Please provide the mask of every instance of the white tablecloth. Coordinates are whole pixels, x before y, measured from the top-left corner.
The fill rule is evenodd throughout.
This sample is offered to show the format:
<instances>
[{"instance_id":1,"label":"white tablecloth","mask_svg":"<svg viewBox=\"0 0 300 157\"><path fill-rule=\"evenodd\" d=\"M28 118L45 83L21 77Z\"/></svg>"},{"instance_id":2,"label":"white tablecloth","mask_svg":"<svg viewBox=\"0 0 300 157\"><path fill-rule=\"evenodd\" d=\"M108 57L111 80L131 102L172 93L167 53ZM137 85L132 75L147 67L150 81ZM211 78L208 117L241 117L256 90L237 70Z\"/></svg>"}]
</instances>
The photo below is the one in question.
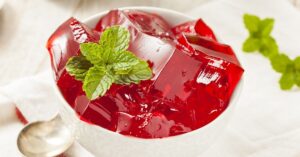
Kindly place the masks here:
<instances>
[{"instance_id":1,"label":"white tablecloth","mask_svg":"<svg viewBox=\"0 0 300 157\"><path fill-rule=\"evenodd\" d=\"M267 59L257 54L245 54L241 52L241 46L244 40L247 36L247 32L244 28L242 19L242 15L246 12L256 14L262 17L270 16L276 18L276 24L273 33L279 44L281 50L293 57L300 55L299 41L300 43L300 14L291 4L284 0L214 0L197 8L191 9L187 14L197 17L202 17L211 26L224 42L232 45L240 59L246 71L244 76L245 80L244 88L240 100L237 105L236 111L227 129L219 140L206 152L201 156L210 157L281 157L300 157L300 89L293 90L288 92L284 92L279 89L278 84L279 75L272 70L270 64ZM31 30L27 32L23 28L19 28L13 32L15 26L10 27L12 33L24 32L26 33L16 35L21 39L13 42L5 42L9 45L3 45L4 40L14 40L0 38L0 54L1 66L6 68L1 70L5 75L1 75L2 83L0 91L0 154L9 157L13 157L20 156L17 151L15 142L16 136L22 125L16 121L12 114L13 110L12 104L17 104L30 121L45 118L55 112L55 108L53 104L57 101L51 90L48 83L49 77L44 74L27 78L12 82L8 85L3 85L8 82L10 77L19 77L27 75L31 75L49 68L48 58L43 47L48 34L71 13L65 17L59 15L66 12L58 7L73 7L69 6L58 5L58 1L52 4L57 6L48 6L58 9L55 11L48 12L44 9L38 10L49 17L53 16L58 16L58 21L54 24L36 23L36 31ZM77 145L67 152L73 156L89 156L80 148ZM39 114L30 115L27 111L30 107L28 106L41 108L47 111ZM18 56L14 56L15 62L6 61L5 56L13 56L3 52L1 48L12 53L18 52ZM24 40L25 41L30 40L34 46L30 49L17 45ZM37 16L37 12L31 11L26 11L24 16L31 17L36 17L38 22L43 17ZM43 3L36 0L36 4L28 3L28 5L37 5ZM25 67L27 71L23 73L18 72ZM4 24L5 29L10 24ZM37 49L44 52L35 52ZM13 22L18 25L18 20ZM10 65L18 65L11 68ZM8 18L6 14L4 18ZM25 57L29 55L33 57Z\"/></svg>"}]
</instances>

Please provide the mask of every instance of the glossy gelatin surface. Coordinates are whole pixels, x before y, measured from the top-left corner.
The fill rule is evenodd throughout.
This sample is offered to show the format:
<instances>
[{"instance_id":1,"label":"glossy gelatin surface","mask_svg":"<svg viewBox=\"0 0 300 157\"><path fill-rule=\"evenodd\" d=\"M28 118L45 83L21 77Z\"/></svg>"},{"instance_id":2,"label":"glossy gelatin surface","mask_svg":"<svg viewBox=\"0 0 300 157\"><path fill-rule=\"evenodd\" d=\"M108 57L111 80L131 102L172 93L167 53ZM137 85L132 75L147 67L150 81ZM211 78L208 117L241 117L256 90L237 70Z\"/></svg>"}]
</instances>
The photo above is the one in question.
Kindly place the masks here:
<instances>
[{"instance_id":1,"label":"glossy gelatin surface","mask_svg":"<svg viewBox=\"0 0 300 157\"><path fill-rule=\"evenodd\" d=\"M211 122L223 112L227 107L230 101L231 96L243 73L243 71L231 47L218 42L212 30L200 19L196 21L187 22L174 27L171 27L163 18L158 15L135 10L112 10L108 14L101 18L95 28L90 28L73 18L71 18L61 25L50 38L47 45L51 57L53 69L56 75L57 84L63 96L70 105L78 114L83 121L96 125L121 134L126 135L143 138L162 138L181 134L189 132L199 128ZM129 50L142 59L148 61L153 71L154 75L151 80L144 81L139 84L123 85L113 85L110 89L104 96L92 101L88 100L85 94L82 90L82 83L76 80L65 71L65 65L67 60L72 56L80 54L79 44L85 42L97 42L101 33L109 26L120 25L127 28L131 35L131 40Z\"/></svg>"}]
</instances>

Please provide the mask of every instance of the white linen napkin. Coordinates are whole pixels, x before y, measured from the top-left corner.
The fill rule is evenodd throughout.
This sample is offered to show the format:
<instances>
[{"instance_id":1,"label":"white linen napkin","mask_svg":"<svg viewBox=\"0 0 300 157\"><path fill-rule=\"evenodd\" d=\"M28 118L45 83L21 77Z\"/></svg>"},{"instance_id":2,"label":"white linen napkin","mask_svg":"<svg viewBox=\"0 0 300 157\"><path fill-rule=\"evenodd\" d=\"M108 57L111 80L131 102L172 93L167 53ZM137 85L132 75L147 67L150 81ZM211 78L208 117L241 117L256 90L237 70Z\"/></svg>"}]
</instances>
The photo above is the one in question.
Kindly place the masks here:
<instances>
[{"instance_id":1,"label":"white linen napkin","mask_svg":"<svg viewBox=\"0 0 300 157\"><path fill-rule=\"evenodd\" d=\"M35 83L31 81L34 77L31 78L25 78L12 83L6 86L0 88L0 144L0 156L11 157L21 157L21 155L18 151L16 143L18 133L22 129L23 125L20 121L19 122L15 113L16 103L19 102L25 106L28 106L29 108L33 108L32 104L36 104L31 102L31 98L27 97L27 93L35 94L41 91L34 92L33 88L32 88ZM30 119L30 113L25 117ZM39 82L35 85L39 86ZM39 97L35 98L39 100ZM36 77L38 79L40 77ZM25 114L25 112L21 111Z\"/></svg>"},{"instance_id":2,"label":"white linen napkin","mask_svg":"<svg viewBox=\"0 0 300 157\"><path fill-rule=\"evenodd\" d=\"M6 86L0 88L0 149L1 154L7 157L14 157L21 156L17 149L16 142L17 136L19 132L23 126L17 119L15 115L15 107L18 107L22 114L28 122L33 122L39 120L48 120L57 114L59 101L54 93L52 71L46 71L31 77L24 78L16 81ZM77 143L75 142L73 146L66 152L65 151L64 156L69 157L94 157L90 153L83 148ZM8 123L12 123L8 125L3 125ZM6 143L9 141L9 144Z\"/></svg>"},{"instance_id":3,"label":"white linen napkin","mask_svg":"<svg viewBox=\"0 0 300 157\"><path fill-rule=\"evenodd\" d=\"M263 57L257 54L244 54L241 50L242 44L248 34L243 24L242 17L243 13L251 13L256 14L262 17L274 17L276 22L273 34L277 40L281 50L293 57L300 55L299 41L300 33L300 13L296 10L285 0L216 0L192 10L188 14L195 17L202 17L211 26L222 41L231 45L239 57L242 64L245 69L245 80L243 92L238 102L235 114L223 136L209 150L200 156L207 157L278 157L300 157L300 90L293 90L288 92L284 92L280 90L277 82L280 76L272 70L269 61ZM0 88L0 95L4 98L0 102L0 114L5 113L13 112L11 105L16 104L27 119L31 121L46 119L53 116L57 111L56 106L59 102L54 94L51 85L51 72L45 72L38 75L22 79ZM76 144L67 154L71 156L83 156L88 157L85 151Z\"/></svg>"},{"instance_id":4,"label":"white linen napkin","mask_svg":"<svg viewBox=\"0 0 300 157\"><path fill-rule=\"evenodd\" d=\"M55 95L53 89L54 89L52 85L53 76L51 76L52 72L51 71L47 71L37 75L20 79L6 86L0 88L0 93L8 98L14 102L29 122L40 120L46 120L52 118L57 112L58 99Z\"/></svg>"}]
</instances>

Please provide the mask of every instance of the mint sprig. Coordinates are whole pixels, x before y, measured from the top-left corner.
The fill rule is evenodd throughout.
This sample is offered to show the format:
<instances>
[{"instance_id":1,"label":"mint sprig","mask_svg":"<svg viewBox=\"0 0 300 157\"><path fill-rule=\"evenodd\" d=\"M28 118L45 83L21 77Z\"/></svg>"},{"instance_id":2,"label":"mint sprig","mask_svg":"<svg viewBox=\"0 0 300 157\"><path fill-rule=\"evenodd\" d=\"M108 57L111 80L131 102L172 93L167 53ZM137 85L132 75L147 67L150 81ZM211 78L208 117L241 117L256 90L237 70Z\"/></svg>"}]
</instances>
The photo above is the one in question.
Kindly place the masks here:
<instances>
[{"instance_id":1,"label":"mint sprig","mask_svg":"<svg viewBox=\"0 0 300 157\"><path fill-rule=\"evenodd\" d=\"M295 85L298 85L296 86L300 87L300 57L295 58L297 59L291 60L287 55L283 54L279 54L278 56L273 56L275 57L271 58L271 63L274 70L280 73L282 73L282 75L279 82L280 84L281 89L285 90L289 90L290 89Z\"/></svg>"},{"instance_id":2,"label":"mint sprig","mask_svg":"<svg viewBox=\"0 0 300 157\"><path fill-rule=\"evenodd\" d=\"M246 40L243 45L243 51L248 52L254 52L258 51L266 57L271 57L277 54L278 54L278 46L274 38L270 35L272 31L274 24L274 19L268 18L262 20L258 17L254 15L246 14L244 16L244 23L249 32L249 36Z\"/></svg>"},{"instance_id":3,"label":"mint sprig","mask_svg":"<svg viewBox=\"0 0 300 157\"><path fill-rule=\"evenodd\" d=\"M274 19L268 18L262 20L258 17L254 15L246 14L245 13L244 17L244 22L245 26L248 30L249 36L245 41L243 45L243 52L259 52L270 60L272 66L275 71L282 74L282 75L279 81L280 86L282 90L287 90L291 89L295 85L300 86L300 57L298 57L293 60L290 59L287 55L283 53L279 53L279 49L275 39L271 35L272 30L274 25Z\"/></svg>"},{"instance_id":4,"label":"mint sprig","mask_svg":"<svg viewBox=\"0 0 300 157\"><path fill-rule=\"evenodd\" d=\"M93 100L99 97L104 95L109 89L113 83L125 85L133 83L137 84L141 81L150 79L152 76L152 72L147 62L140 59L131 52L127 50L129 46L130 38L130 34L127 29L123 28L119 26L113 26L106 29L101 35L99 43L84 43L80 44L81 55L72 57L67 61L66 68L67 72L77 80L83 81L83 90L86 94L89 99Z\"/></svg>"}]
</instances>

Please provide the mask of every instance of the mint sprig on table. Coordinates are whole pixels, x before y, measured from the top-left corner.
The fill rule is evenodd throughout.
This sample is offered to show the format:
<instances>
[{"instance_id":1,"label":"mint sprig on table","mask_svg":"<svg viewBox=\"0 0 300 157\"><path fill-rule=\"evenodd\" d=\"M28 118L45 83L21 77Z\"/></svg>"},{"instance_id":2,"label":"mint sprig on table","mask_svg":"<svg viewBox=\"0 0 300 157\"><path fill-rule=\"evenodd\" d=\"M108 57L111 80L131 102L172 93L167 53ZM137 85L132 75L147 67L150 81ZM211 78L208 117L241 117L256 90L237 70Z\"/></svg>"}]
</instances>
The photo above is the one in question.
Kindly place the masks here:
<instances>
[{"instance_id":1,"label":"mint sprig on table","mask_svg":"<svg viewBox=\"0 0 300 157\"><path fill-rule=\"evenodd\" d=\"M93 100L99 97L104 95L110 88L113 83L118 84L125 85L133 83L137 84L141 81L150 79L152 76L152 72L147 62L140 59L131 52L127 50L129 46L130 38L130 34L127 29L119 26L113 26L106 29L101 35L99 43L84 43L80 44L81 55L72 57L67 61L66 68L67 72L77 80L83 81L83 90L86 94L89 99Z\"/></svg>"},{"instance_id":2,"label":"mint sprig on table","mask_svg":"<svg viewBox=\"0 0 300 157\"><path fill-rule=\"evenodd\" d=\"M282 90L287 90L291 89L295 85L300 86L300 56L292 60L285 54L280 52L278 46L275 39L270 35L273 29L274 23L274 19L271 18L261 19L257 16L248 14L245 14L243 18L244 18L244 23L249 32L249 36L246 40L243 45L243 51L249 53L254 52L258 52L269 59L273 68L277 72L282 74L282 75L279 81L280 86Z\"/></svg>"},{"instance_id":3,"label":"mint sprig on table","mask_svg":"<svg viewBox=\"0 0 300 157\"><path fill-rule=\"evenodd\" d=\"M291 89L294 85L298 85L296 86L300 87L300 57L298 57L293 60L290 59L287 55L283 54L279 54L275 57L272 57L271 59L271 63L274 70L282 74L282 75L279 81L282 90L288 90Z\"/></svg>"},{"instance_id":4,"label":"mint sprig on table","mask_svg":"<svg viewBox=\"0 0 300 157\"><path fill-rule=\"evenodd\" d=\"M248 52L254 52L258 51L263 55L267 57L270 57L277 54L278 52L278 47L276 42L274 38L270 35L273 28L274 23L274 19L268 18L262 20L258 17L253 15L245 14L244 17L244 21L245 25L249 32L249 36L244 43L243 47L243 51Z\"/></svg>"}]
</instances>

